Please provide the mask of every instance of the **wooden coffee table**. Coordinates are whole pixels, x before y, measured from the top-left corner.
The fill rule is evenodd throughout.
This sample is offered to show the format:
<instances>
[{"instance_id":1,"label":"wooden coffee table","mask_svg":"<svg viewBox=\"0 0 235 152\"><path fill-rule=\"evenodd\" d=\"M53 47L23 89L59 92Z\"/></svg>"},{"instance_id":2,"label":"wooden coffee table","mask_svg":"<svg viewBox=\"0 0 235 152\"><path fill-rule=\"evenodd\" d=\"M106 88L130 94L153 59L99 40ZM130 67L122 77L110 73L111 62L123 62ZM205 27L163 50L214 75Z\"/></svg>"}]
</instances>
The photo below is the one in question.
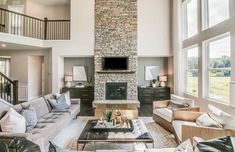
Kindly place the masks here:
<instances>
[{"instance_id":1,"label":"wooden coffee table","mask_svg":"<svg viewBox=\"0 0 235 152\"><path fill-rule=\"evenodd\" d=\"M83 130L77 141L77 147L78 151L79 144L83 144L82 150L83 150L86 144L89 143L93 143L94 147L97 142L104 142L123 143L145 143L146 147L147 147L146 143L151 143L153 148L154 146L154 140L149 132L146 127L143 121L139 119L135 120L133 120L134 130L131 132L109 132L111 131L103 132L96 132L91 129L91 128L95 123L96 125L97 120L89 120Z\"/></svg>"}]
</instances>

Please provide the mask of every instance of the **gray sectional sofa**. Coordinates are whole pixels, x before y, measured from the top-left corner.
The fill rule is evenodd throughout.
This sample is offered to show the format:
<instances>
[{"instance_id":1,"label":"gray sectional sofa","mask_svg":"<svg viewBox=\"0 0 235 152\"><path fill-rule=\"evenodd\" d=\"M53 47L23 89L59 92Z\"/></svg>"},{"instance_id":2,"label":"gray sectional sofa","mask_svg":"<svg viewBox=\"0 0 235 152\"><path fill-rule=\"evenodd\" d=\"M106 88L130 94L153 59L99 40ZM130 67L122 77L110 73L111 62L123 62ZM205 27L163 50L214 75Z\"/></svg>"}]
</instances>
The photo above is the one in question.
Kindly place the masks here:
<instances>
[{"instance_id":1,"label":"gray sectional sofa","mask_svg":"<svg viewBox=\"0 0 235 152\"><path fill-rule=\"evenodd\" d=\"M72 103L70 108L65 110L53 110L50 105L47 99L53 98L53 94L50 94L43 97L38 98L25 102L21 104L15 105L13 107L16 111L20 113L22 109L22 106L32 105L36 111L38 122L35 128L28 132L20 134L16 134L6 133L0 132L0 137L4 137L2 136L9 137L15 137L13 136L25 137L29 140L32 141L40 146L42 152L47 151L49 143L48 141L52 141L55 137L61 130L66 125L79 114L80 110L80 99L71 99L71 103ZM0 119L2 118L11 105L8 105L8 108L0 109Z\"/></svg>"}]
</instances>

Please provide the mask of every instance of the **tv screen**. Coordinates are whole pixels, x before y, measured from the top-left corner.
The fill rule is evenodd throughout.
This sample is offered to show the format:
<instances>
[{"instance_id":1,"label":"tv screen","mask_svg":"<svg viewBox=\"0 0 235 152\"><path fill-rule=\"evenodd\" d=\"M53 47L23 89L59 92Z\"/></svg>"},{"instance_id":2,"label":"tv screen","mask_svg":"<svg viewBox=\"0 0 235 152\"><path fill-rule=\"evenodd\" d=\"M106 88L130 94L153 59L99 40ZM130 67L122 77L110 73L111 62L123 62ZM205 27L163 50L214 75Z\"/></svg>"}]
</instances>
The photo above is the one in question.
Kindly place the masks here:
<instances>
[{"instance_id":1,"label":"tv screen","mask_svg":"<svg viewBox=\"0 0 235 152\"><path fill-rule=\"evenodd\" d=\"M106 57L104 58L103 59L103 70L128 70L128 57Z\"/></svg>"}]
</instances>

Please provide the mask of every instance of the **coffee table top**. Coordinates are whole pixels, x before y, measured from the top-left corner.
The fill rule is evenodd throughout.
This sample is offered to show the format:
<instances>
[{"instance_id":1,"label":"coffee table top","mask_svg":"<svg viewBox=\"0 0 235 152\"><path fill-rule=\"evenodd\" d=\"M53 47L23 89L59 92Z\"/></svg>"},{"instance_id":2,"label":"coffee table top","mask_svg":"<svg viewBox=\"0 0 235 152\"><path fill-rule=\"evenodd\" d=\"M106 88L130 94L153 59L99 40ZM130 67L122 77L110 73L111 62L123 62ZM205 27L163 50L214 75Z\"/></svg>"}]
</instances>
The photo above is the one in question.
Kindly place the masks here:
<instances>
[{"instance_id":1,"label":"coffee table top","mask_svg":"<svg viewBox=\"0 0 235 152\"><path fill-rule=\"evenodd\" d=\"M137 120L132 120L134 126L134 130L131 132L96 132L91 129L92 125L98 121L96 120L89 120L83 130L79 138L78 137L78 142L86 142L101 141L105 141L124 142L153 142L153 139L151 135L147 129L143 121L139 119Z\"/></svg>"}]
</instances>

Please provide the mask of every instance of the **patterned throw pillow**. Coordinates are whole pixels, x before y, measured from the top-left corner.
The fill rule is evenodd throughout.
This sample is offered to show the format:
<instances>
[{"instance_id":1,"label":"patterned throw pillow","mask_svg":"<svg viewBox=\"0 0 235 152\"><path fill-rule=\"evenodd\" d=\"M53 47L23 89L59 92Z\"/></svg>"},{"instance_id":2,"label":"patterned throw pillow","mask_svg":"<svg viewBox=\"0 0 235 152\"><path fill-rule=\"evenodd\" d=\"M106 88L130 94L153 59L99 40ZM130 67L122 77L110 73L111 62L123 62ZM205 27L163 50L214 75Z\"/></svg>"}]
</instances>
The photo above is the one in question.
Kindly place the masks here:
<instances>
[{"instance_id":1,"label":"patterned throw pillow","mask_svg":"<svg viewBox=\"0 0 235 152\"><path fill-rule=\"evenodd\" d=\"M175 109L186 108L190 106L186 103L177 102L172 100L171 100L168 107L172 109Z\"/></svg>"},{"instance_id":2,"label":"patterned throw pillow","mask_svg":"<svg viewBox=\"0 0 235 152\"><path fill-rule=\"evenodd\" d=\"M233 141L232 143L231 137L221 137L219 138L218 138L206 141L200 142L198 143L196 149L197 147L198 151L203 152L234 152Z\"/></svg>"},{"instance_id":3,"label":"patterned throw pillow","mask_svg":"<svg viewBox=\"0 0 235 152\"><path fill-rule=\"evenodd\" d=\"M30 104L28 107L21 107L23 108L21 113L24 117L26 121L26 130L29 131L33 129L37 124L38 121L36 111Z\"/></svg>"}]
</instances>

